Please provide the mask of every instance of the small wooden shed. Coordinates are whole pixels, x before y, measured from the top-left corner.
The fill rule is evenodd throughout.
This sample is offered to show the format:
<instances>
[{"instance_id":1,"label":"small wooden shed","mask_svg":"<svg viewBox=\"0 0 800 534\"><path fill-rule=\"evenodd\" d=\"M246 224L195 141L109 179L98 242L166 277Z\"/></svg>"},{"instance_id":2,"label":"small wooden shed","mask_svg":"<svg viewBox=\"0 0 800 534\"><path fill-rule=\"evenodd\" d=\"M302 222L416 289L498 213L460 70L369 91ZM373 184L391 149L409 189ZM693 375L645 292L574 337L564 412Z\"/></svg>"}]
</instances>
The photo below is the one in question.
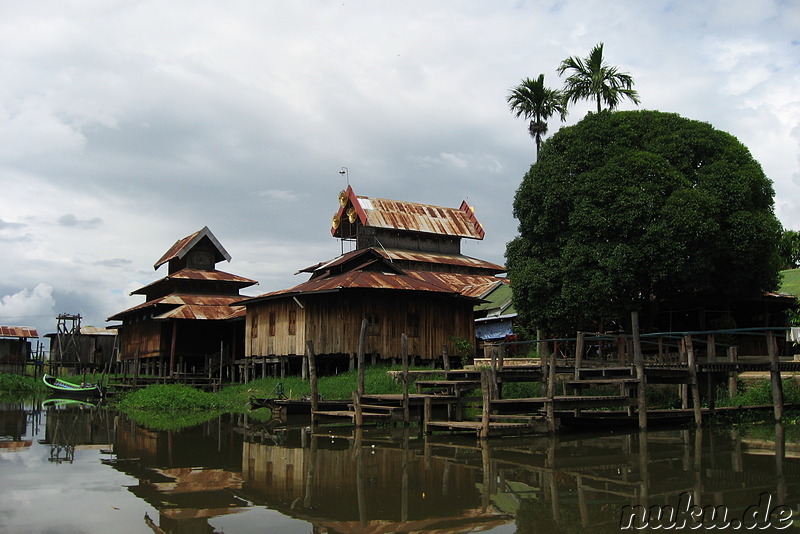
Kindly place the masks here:
<instances>
[{"instance_id":1,"label":"small wooden shed","mask_svg":"<svg viewBox=\"0 0 800 534\"><path fill-rule=\"evenodd\" d=\"M0 326L0 373L7 373L18 374L23 372L25 365L32 355L31 339L35 339L39 337L36 328L21 326Z\"/></svg>"}]
</instances>

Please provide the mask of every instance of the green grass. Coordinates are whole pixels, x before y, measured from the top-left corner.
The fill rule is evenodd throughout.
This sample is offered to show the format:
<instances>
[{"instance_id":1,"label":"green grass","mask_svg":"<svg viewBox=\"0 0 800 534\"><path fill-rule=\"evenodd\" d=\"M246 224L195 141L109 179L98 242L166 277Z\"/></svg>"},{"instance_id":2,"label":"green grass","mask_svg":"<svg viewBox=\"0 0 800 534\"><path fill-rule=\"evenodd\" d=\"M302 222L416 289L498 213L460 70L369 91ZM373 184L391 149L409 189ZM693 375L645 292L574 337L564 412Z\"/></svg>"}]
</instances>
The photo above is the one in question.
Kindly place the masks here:
<instances>
[{"instance_id":1,"label":"green grass","mask_svg":"<svg viewBox=\"0 0 800 534\"><path fill-rule=\"evenodd\" d=\"M7 396L27 396L46 393L48 389L41 380L33 377L10 374L0 374L0 394Z\"/></svg>"},{"instance_id":2,"label":"green grass","mask_svg":"<svg viewBox=\"0 0 800 534\"><path fill-rule=\"evenodd\" d=\"M176 430L195 425L226 412L242 413L248 410L250 397L275 397L280 386L286 396L292 399L299 399L310 393L310 383L296 376L281 378L264 378L241 384L227 386L217 393L206 392L181 384L153 385L130 393L114 401L114 405L138 423L154 430ZM318 392L326 399L350 399L357 386L357 371L322 377L318 381ZM373 367L365 370L365 390L369 393L383 394L390 393L402 393L402 384L387 374L388 367ZM261 409L250 414L255 417L269 418L269 410Z\"/></svg>"},{"instance_id":3,"label":"green grass","mask_svg":"<svg viewBox=\"0 0 800 534\"><path fill-rule=\"evenodd\" d=\"M793 269L781 271L781 281L779 289L780 292L787 293L800 297L800 269Z\"/></svg>"},{"instance_id":4,"label":"green grass","mask_svg":"<svg viewBox=\"0 0 800 534\"><path fill-rule=\"evenodd\" d=\"M750 384L745 384L740 381L738 385L738 392L735 397L729 398L726 388L719 388L716 399L717 406L742 406L773 405L771 381L767 379L763 379ZM800 385L794 380L782 380L784 403L800 403Z\"/></svg>"}]
</instances>

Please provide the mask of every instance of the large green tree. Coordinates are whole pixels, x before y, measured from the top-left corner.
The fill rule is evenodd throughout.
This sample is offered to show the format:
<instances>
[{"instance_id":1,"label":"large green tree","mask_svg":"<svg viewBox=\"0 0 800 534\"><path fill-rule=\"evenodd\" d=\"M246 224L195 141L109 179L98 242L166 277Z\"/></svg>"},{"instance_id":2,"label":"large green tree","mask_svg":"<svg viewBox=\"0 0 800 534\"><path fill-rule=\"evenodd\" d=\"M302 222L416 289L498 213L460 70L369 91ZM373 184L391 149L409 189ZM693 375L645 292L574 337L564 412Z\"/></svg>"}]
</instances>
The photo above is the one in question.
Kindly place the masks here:
<instances>
[{"instance_id":1,"label":"large green tree","mask_svg":"<svg viewBox=\"0 0 800 534\"><path fill-rule=\"evenodd\" d=\"M643 311L643 324L649 324L661 306L721 305L759 295L776 287L779 262L776 247L782 227L773 213L773 188L761 167L737 139L704 123L653 110L590 114L574 126L563 128L543 143L538 161L530 168L516 194L513 213L519 222L519 235L507 245L506 257L516 305L525 326L566 334L582 328L596 328L599 319L624 321L632 309Z\"/></svg>"},{"instance_id":2,"label":"large green tree","mask_svg":"<svg viewBox=\"0 0 800 534\"><path fill-rule=\"evenodd\" d=\"M563 60L557 71L560 76L567 72L569 76L565 79L564 94L568 102L574 103L582 99L595 100L598 114L601 110L601 104L605 104L610 111L617 108L622 98L626 98L637 104L639 103L638 92L633 89L633 79L631 75L620 72L617 68L606 64L603 55L603 43L599 43L590 52L589 56L584 59L574 56Z\"/></svg>"},{"instance_id":3,"label":"large green tree","mask_svg":"<svg viewBox=\"0 0 800 534\"><path fill-rule=\"evenodd\" d=\"M563 121L567 113L566 103L560 90L547 88L544 83L544 74L540 74L536 80L526 78L517 86L512 89L507 98L510 108L516 117L523 117L529 121L529 133L535 139L537 157L543 136L548 132L547 120L558 113Z\"/></svg>"}]
</instances>

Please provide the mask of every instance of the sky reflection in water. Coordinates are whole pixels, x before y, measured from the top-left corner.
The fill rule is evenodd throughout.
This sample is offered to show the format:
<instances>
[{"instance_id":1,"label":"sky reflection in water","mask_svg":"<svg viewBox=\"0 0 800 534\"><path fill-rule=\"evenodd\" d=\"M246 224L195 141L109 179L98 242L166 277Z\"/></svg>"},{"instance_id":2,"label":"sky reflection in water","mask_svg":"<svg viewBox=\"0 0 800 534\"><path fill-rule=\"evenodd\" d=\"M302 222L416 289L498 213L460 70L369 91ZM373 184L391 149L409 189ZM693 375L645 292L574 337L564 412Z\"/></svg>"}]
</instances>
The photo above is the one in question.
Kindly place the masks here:
<instances>
[{"instance_id":1,"label":"sky reflection in water","mask_svg":"<svg viewBox=\"0 0 800 534\"><path fill-rule=\"evenodd\" d=\"M39 409L17 405L0 405L0 532L31 533L179 532L184 533L346 533L434 532L438 534L564 532L619 532L620 513L625 504L674 505L682 492L690 492L700 504L726 505L735 518L767 492L796 510L800 491L800 448L789 438L783 455L776 453L773 429L767 426L760 436L730 429L680 430L639 433L576 434L495 440L482 447L474 438L428 437L400 428L355 432L350 429L320 430L313 435L303 422L281 426L255 422L242 415L224 416L180 432L150 432L112 410L75 406Z\"/></svg>"}]
</instances>

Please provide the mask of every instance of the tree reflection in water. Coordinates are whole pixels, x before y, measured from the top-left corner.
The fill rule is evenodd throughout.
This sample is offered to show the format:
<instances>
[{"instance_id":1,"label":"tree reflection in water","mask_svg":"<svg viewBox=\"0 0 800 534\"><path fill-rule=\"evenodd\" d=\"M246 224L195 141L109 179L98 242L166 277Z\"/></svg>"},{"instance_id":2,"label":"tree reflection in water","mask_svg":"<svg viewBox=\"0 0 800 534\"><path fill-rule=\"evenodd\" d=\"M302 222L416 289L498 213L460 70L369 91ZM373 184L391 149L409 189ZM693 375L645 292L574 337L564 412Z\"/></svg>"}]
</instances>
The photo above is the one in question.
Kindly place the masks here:
<instances>
[{"instance_id":1,"label":"tree reflection in water","mask_svg":"<svg viewBox=\"0 0 800 534\"><path fill-rule=\"evenodd\" d=\"M477 532L557 533L562 532L618 532L623 506L673 506L688 491L698 505L725 505L736 518L764 492L796 509L800 492L800 444L780 424L767 434L755 436L740 429L683 429L642 433L571 434L481 441L472 438L420 435L415 428L397 427L359 431L348 427L309 427L306 420L255 424L246 415L224 415L182 431L151 431L108 409L47 409L45 438L38 445L73 448L69 459L92 447L114 454L102 463L136 481L123 487L130 497L147 505L152 512L138 514L139 527L158 532L264 532L273 521L285 532L362 533L408 532L446 534ZM73 482L85 474L83 469L70 474Z\"/></svg>"}]
</instances>

